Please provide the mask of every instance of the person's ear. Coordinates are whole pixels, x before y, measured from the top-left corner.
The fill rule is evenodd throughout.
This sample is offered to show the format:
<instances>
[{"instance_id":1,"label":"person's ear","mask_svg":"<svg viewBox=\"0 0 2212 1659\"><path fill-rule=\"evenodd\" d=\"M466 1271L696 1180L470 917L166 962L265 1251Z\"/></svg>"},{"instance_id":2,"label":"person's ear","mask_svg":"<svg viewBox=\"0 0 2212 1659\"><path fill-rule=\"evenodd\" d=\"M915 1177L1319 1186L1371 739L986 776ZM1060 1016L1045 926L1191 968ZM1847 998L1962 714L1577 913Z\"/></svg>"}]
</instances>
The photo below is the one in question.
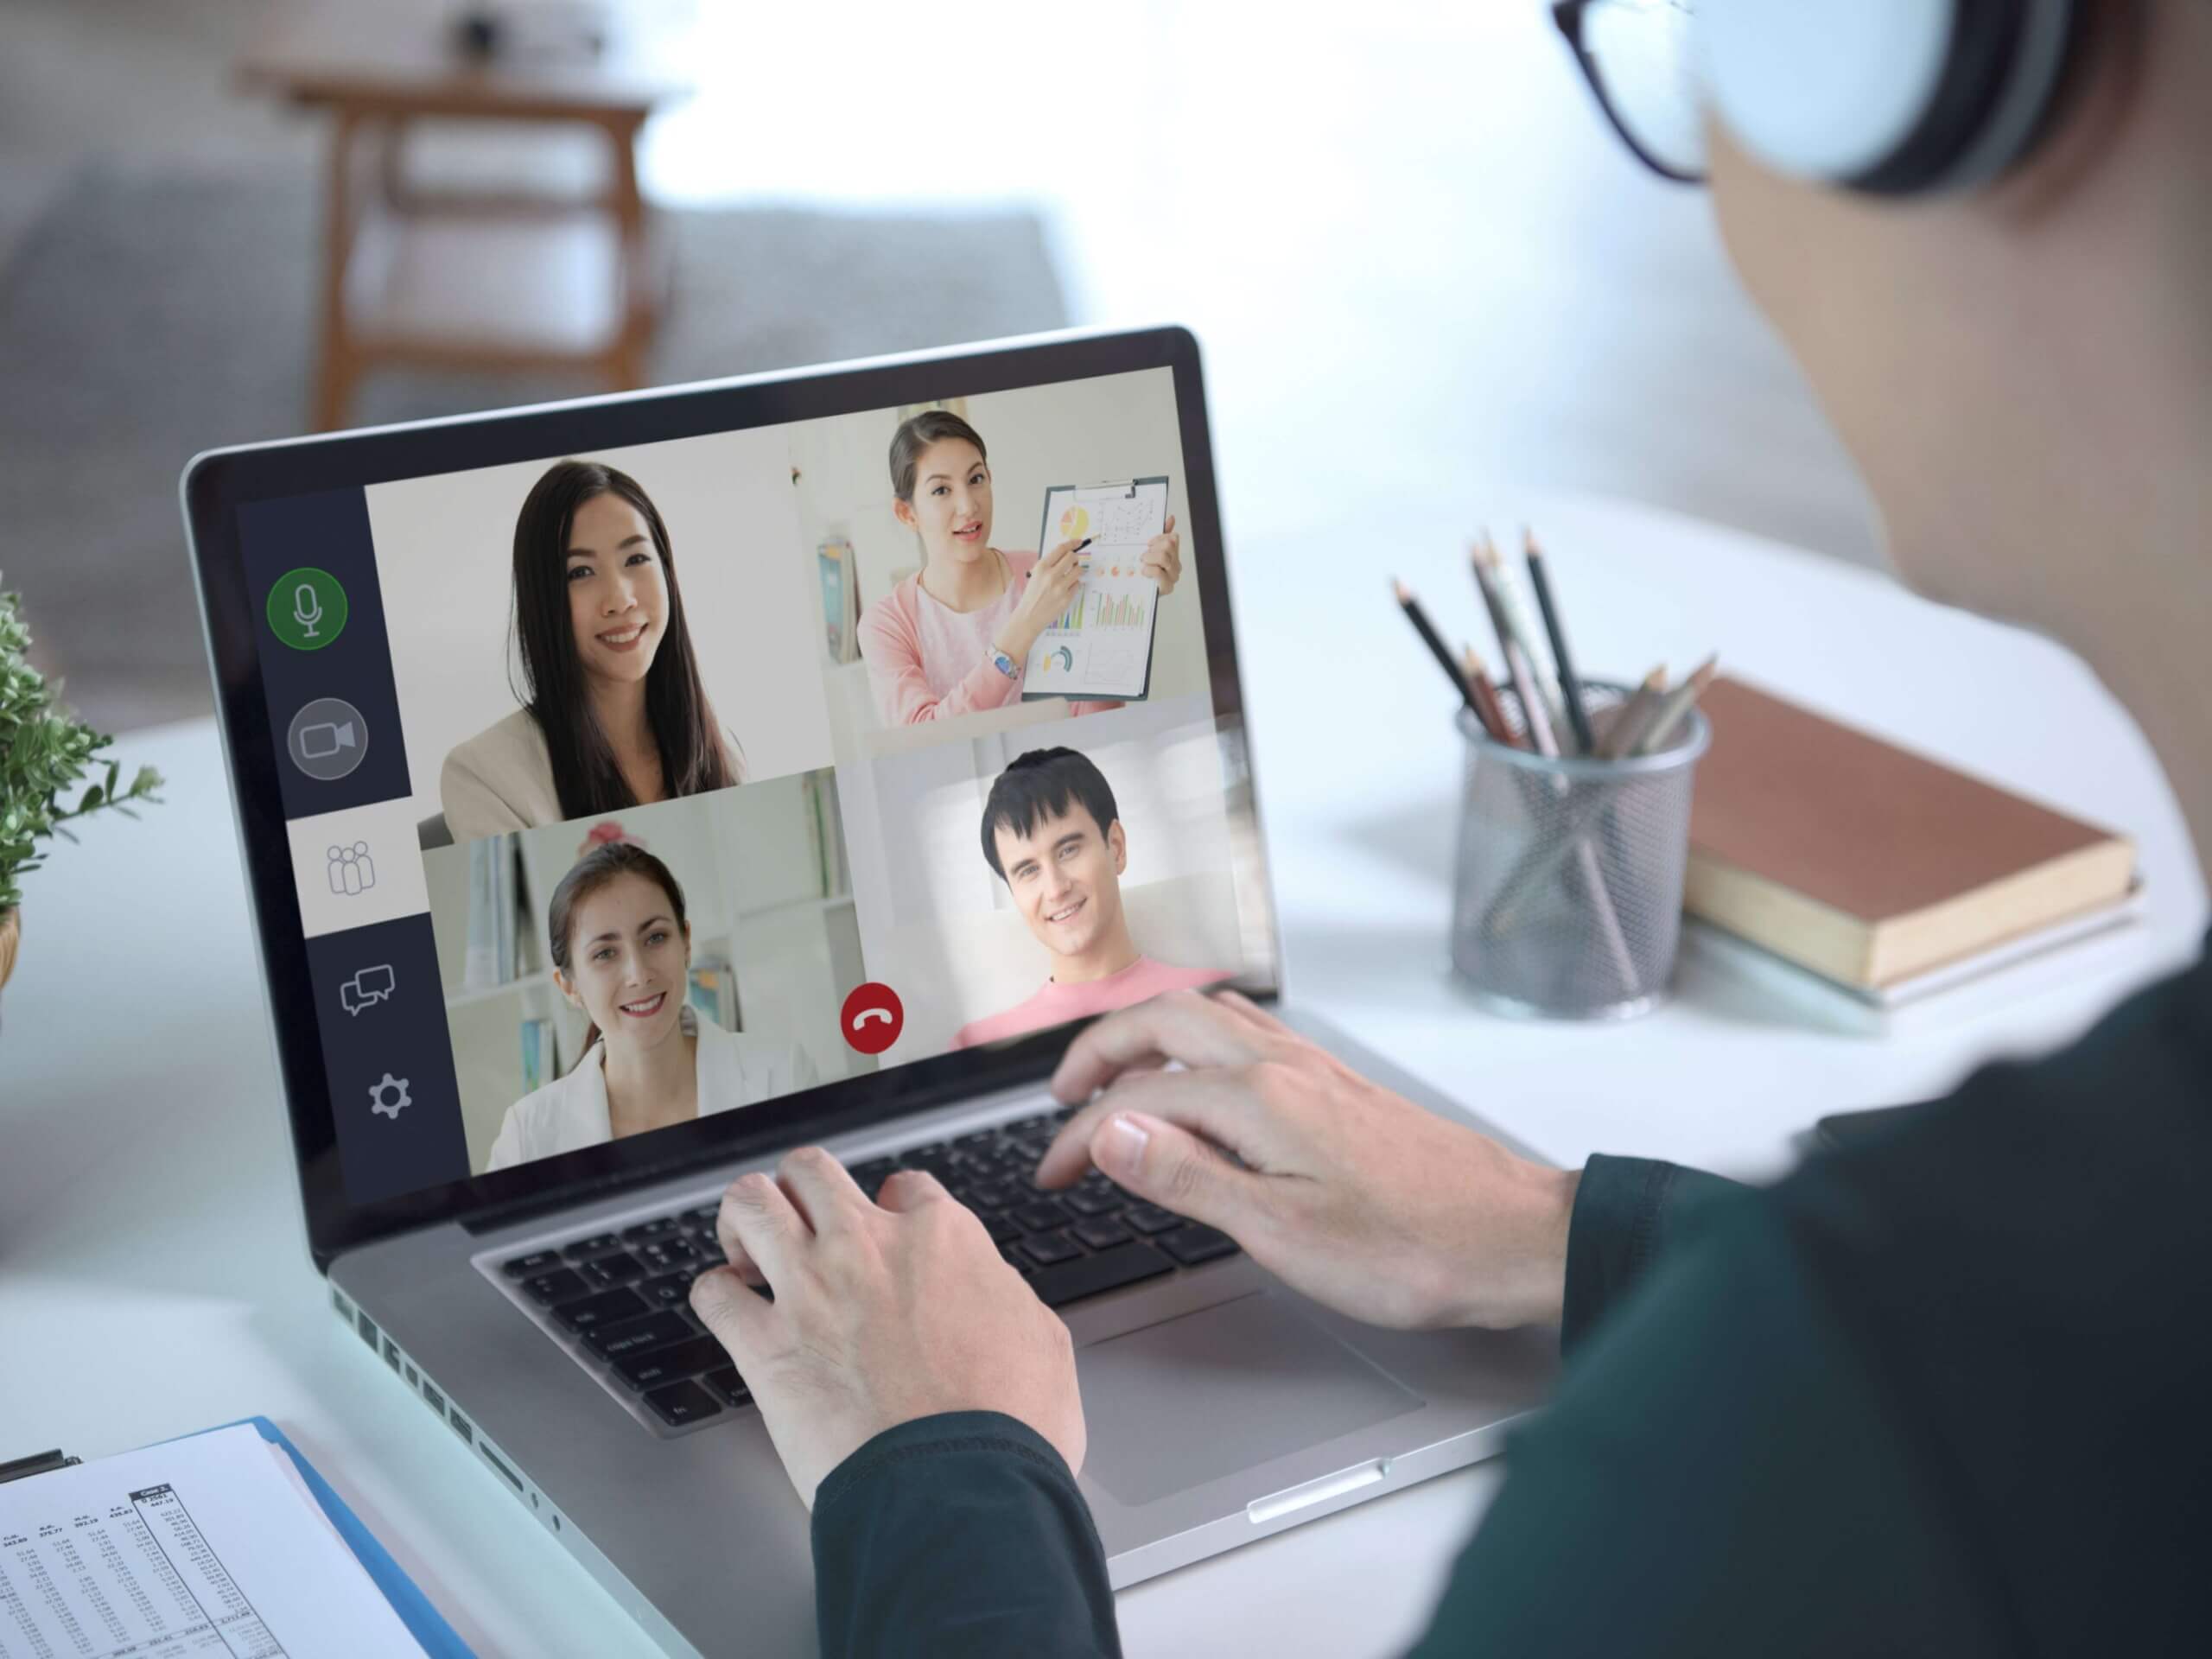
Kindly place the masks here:
<instances>
[{"instance_id":1,"label":"person's ear","mask_svg":"<svg viewBox=\"0 0 2212 1659\"><path fill-rule=\"evenodd\" d=\"M916 512L910 499L894 497L892 505L894 517L903 526L919 531Z\"/></svg>"},{"instance_id":2,"label":"person's ear","mask_svg":"<svg viewBox=\"0 0 2212 1659\"><path fill-rule=\"evenodd\" d=\"M1117 876L1126 873L1127 861L1126 835L1121 822L1118 818L1109 826L1107 835L1108 843L1112 855Z\"/></svg>"},{"instance_id":3,"label":"person's ear","mask_svg":"<svg viewBox=\"0 0 2212 1659\"><path fill-rule=\"evenodd\" d=\"M552 982L569 1005L580 1012L586 1012L574 982L562 969L556 967L551 970Z\"/></svg>"}]
</instances>

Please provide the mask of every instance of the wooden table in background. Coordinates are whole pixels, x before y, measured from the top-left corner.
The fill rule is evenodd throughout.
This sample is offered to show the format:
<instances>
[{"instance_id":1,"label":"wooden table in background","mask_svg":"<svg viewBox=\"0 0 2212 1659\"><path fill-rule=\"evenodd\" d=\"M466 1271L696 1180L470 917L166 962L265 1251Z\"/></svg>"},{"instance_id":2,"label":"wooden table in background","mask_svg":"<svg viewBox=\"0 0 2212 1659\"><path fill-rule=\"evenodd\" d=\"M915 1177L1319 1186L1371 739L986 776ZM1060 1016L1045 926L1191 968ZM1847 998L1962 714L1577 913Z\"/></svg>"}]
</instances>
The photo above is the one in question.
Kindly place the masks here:
<instances>
[{"instance_id":1,"label":"wooden table in background","mask_svg":"<svg viewBox=\"0 0 2212 1659\"><path fill-rule=\"evenodd\" d=\"M452 32L458 9L438 0L379 0L376 5L312 5L277 14L269 36L240 61L243 84L330 114L313 424L319 430L344 425L353 388L365 373L385 365L469 371L576 370L601 377L612 390L641 386L658 316L658 283L636 168L636 137L650 114L690 91L669 67L674 41L645 11L623 5L502 8L498 14L521 36L508 48L479 58L462 51ZM526 129L582 125L602 140L607 162L602 188L584 196L542 191L425 189L408 178L405 146L410 128L424 121Z\"/></svg>"}]
</instances>

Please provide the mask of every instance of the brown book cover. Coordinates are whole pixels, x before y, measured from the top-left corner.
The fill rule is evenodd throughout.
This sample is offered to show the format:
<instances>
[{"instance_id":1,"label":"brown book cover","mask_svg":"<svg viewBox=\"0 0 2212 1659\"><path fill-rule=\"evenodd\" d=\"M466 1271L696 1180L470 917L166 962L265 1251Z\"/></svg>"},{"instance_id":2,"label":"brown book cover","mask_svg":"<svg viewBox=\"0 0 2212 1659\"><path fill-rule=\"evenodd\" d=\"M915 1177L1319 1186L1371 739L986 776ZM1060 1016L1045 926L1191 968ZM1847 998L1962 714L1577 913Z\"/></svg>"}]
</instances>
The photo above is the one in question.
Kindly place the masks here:
<instances>
[{"instance_id":1,"label":"brown book cover","mask_svg":"<svg viewBox=\"0 0 2212 1659\"><path fill-rule=\"evenodd\" d=\"M1849 982L1874 987L1992 947L2024 932L2124 897L2133 876L2134 849L2124 837L2044 807L1742 683L1719 678L1700 702L1714 739L1695 774L1686 908L1784 956Z\"/></svg>"}]
</instances>

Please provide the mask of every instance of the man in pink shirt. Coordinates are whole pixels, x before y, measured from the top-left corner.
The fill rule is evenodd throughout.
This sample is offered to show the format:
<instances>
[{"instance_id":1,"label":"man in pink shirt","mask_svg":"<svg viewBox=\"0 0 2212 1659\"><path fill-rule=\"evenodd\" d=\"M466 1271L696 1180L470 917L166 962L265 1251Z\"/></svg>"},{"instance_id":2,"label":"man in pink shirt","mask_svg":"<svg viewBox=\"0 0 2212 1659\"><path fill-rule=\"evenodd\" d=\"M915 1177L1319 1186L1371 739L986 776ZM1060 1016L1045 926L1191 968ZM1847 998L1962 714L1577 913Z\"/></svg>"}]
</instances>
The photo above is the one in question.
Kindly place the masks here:
<instances>
[{"instance_id":1,"label":"man in pink shirt","mask_svg":"<svg viewBox=\"0 0 2212 1659\"><path fill-rule=\"evenodd\" d=\"M984 858L1007 884L1030 930L1052 956L1052 973L1039 991L1009 1010L969 1023L955 1034L955 1048L1010 1038L1135 1004L1165 991L1205 985L1230 977L1226 972L1173 967L1140 954L1131 937L1121 899L1119 880L1127 866L1127 840L1110 787L1090 758L1064 747L1025 753L1010 763L993 785L982 821Z\"/></svg>"}]
</instances>

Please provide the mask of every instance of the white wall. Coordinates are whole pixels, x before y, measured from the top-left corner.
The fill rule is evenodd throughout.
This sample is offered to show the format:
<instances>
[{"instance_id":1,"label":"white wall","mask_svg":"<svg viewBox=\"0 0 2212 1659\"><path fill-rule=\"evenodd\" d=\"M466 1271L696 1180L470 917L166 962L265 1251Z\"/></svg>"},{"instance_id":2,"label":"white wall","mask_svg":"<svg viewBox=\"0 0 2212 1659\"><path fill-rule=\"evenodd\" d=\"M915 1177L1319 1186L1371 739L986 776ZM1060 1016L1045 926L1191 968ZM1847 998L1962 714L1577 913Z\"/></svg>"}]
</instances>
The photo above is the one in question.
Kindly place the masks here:
<instances>
[{"instance_id":1,"label":"white wall","mask_svg":"<svg viewBox=\"0 0 2212 1659\"><path fill-rule=\"evenodd\" d=\"M761 780L831 764L831 748L820 671L818 581L811 567L790 556L799 538L783 430L771 428L592 453L588 457L632 474L654 501L668 527L695 651L715 712L743 745L749 778ZM556 456L540 461L371 486L366 495L417 818L438 812L438 773L449 750L515 710L508 632L515 518L529 490Z\"/></svg>"},{"instance_id":2,"label":"white wall","mask_svg":"<svg viewBox=\"0 0 2212 1659\"><path fill-rule=\"evenodd\" d=\"M1164 368L966 397L965 416L984 439L993 474L993 544L1007 550L1038 550L1046 492L1052 486L1166 474L1170 480L1169 506L1182 536L1183 579L1160 610L1149 699L1164 702L1206 689L1204 632L1195 573L1199 563L1219 556L1194 539L1189 519L1172 372ZM794 492L804 564L812 576L817 547L826 538L842 536L854 544L862 604L876 603L922 563L918 540L894 518L887 454L900 414L893 408L798 423L788 428L790 462L801 474ZM824 648L820 654L830 680L830 705L841 760L911 747L912 733L884 734L861 665L830 666ZM978 729L998 729L1062 717L1063 705L1023 706L972 717Z\"/></svg>"},{"instance_id":3,"label":"white wall","mask_svg":"<svg viewBox=\"0 0 2212 1659\"><path fill-rule=\"evenodd\" d=\"M979 823L990 786L1009 760L1031 748L1064 745L1091 755L1109 779L1128 841L1128 866L1121 887L1135 942L1147 954L1168 963L1262 972L1267 944L1247 942L1239 925L1234 842L1216 728L1207 698L1143 704L1017 733L957 740L844 771L842 786L863 950L871 976L899 992L906 1017L900 1039L884 1056L886 1065L942 1052L962 1024L1010 1007L1037 991L1049 975L1049 959L982 855Z\"/></svg>"}]
</instances>

